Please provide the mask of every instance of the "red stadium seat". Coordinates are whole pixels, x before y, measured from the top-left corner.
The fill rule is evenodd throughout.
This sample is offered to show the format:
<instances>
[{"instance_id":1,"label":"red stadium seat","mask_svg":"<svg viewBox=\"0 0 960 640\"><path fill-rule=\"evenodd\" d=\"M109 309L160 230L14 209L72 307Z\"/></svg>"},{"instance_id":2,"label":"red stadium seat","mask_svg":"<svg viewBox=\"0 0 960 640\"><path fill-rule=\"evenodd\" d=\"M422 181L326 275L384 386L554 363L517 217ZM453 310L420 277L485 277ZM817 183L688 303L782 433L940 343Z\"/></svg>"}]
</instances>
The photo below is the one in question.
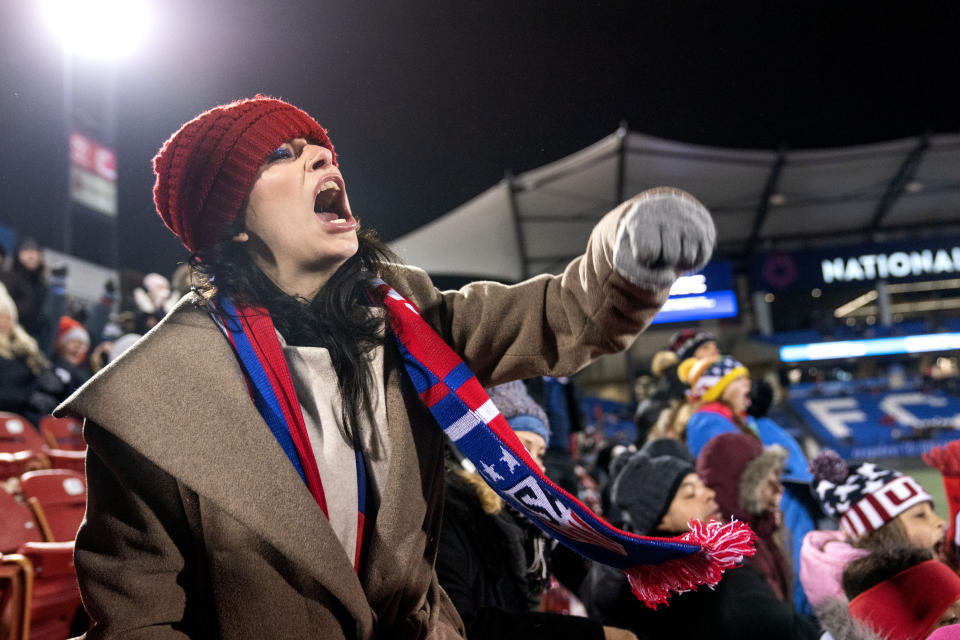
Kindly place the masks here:
<instances>
[{"instance_id":1,"label":"red stadium seat","mask_svg":"<svg viewBox=\"0 0 960 640\"><path fill-rule=\"evenodd\" d=\"M40 451L45 443L42 437L28 420L16 414L5 412L0 412L0 453L15 453L25 451Z\"/></svg>"},{"instance_id":2,"label":"red stadium seat","mask_svg":"<svg viewBox=\"0 0 960 640\"><path fill-rule=\"evenodd\" d=\"M39 423L39 430L50 449L82 451L87 447L82 434L82 421L73 417L57 418L50 416L44 416Z\"/></svg>"},{"instance_id":3,"label":"red stadium seat","mask_svg":"<svg viewBox=\"0 0 960 640\"><path fill-rule=\"evenodd\" d=\"M84 476L74 471L60 469L51 469L28 472L20 477L21 491L33 508L38 522L48 541L66 542L74 540L77 531L84 515L86 504L86 486Z\"/></svg>"},{"instance_id":4,"label":"red stadium seat","mask_svg":"<svg viewBox=\"0 0 960 640\"><path fill-rule=\"evenodd\" d=\"M13 453L6 453L0 452L0 481L19 476L29 471L48 468L50 467L50 462L45 453L26 450Z\"/></svg>"},{"instance_id":5,"label":"red stadium seat","mask_svg":"<svg viewBox=\"0 0 960 640\"><path fill-rule=\"evenodd\" d=\"M34 578L31 602L30 627L30 640L63 640L70 636L71 624L81 605L80 596L73 559L74 542L58 543L29 542L18 551L31 562L34 570Z\"/></svg>"},{"instance_id":6,"label":"red stadium seat","mask_svg":"<svg viewBox=\"0 0 960 640\"><path fill-rule=\"evenodd\" d=\"M0 411L0 480L18 476L30 470L49 468L49 461L43 452L44 440L29 421L19 415Z\"/></svg>"},{"instance_id":7,"label":"red stadium seat","mask_svg":"<svg viewBox=\"0 0 960 640\"><path fill-rule=\"evenodd\" d=\"M0 554L0 640L29 640L30 609L34 574L32 565L27 558L19 554Z\"/></svg>"},{"instance_id":8,"label":"red stadium seat","mask_svg":"<svg viewBox=\"0 0 960 640\"><path fill-rule=\"evenodd\" d=\"M79 451L55 449L46 449L44 452L49 460L50 466L54 469L65 469L75 471L85 476L85 471L86 451Z\"/></svg>"},{"instance_id":9,"label":"red stadium seat","mask_svg":"<svg viewBox=\"0 0 960 640\"><path fill-rule=\"evenodd\" d=\"M43 539L42 533L35 521L30 509L4 490L0 490L0 553L11 553L15 551L23 544L29 541L39 541Z\"/></svg>"}]
</instances>

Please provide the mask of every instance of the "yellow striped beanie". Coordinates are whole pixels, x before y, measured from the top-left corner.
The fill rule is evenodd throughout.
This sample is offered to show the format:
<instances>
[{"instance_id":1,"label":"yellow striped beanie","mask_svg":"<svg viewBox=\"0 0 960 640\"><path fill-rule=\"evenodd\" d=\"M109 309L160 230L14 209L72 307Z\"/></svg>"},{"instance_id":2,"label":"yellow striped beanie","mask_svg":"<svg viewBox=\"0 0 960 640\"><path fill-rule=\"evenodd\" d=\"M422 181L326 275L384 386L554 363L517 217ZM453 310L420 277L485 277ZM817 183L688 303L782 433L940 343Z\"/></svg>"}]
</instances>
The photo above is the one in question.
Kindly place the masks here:
<instances>
[{"instance_id":1,"label":"yellow striped beanie","mask_svg":"<svg viewBox=\"0 0 960 640\"><path fill-rule=\"evenodd\" d=\"M741 376L749 376L749 370L732 356L722 355L702 359L688 358L679 365L677 372L678 378L690 387L687 394L691 401L713 402L719 399L730 382Z\"/></svg>"}]
</instances>

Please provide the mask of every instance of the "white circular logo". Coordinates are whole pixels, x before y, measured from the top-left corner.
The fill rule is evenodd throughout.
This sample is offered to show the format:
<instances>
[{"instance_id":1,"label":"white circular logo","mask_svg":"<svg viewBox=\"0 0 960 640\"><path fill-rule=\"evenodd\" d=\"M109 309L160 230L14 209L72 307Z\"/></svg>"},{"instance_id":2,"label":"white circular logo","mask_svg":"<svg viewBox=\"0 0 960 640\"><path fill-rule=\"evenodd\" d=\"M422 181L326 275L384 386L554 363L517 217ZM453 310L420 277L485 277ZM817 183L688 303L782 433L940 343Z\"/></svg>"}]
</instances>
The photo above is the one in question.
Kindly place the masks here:
<instances>
[{"instance_id":1,"label":"white circular logo","mask_svg":"<svg viewBox=\"0 0 960 640\"><path fill-rule=\"evenodd\" d=\"M76 478L68 478L63 481L63 486L64 490L68 495L73 496L82 495L84 492L84 486L82 481Z\"/></svg>"}]
</instances>

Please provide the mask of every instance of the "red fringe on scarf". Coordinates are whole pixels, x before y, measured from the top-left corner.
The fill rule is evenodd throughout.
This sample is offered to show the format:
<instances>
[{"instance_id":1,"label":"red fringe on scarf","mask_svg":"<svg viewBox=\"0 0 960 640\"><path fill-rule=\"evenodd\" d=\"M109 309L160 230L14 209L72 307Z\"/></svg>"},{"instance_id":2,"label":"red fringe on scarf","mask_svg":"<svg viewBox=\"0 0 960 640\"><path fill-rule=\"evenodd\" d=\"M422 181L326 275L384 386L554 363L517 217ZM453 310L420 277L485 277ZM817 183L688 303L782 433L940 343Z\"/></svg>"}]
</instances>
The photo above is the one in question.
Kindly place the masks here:
<instances>
[{"instance_id":1,"label":"red fringe on scarf","mask_svg":"<svg viewBox=\"0 0 960 640\"><path fill-rule=\"evenodd\" d=\"M669 560L659 564L639 565L624 570L634 594L650 608L656 609L658 604L666 604L671 592L681 593L692 590L703 584L712 588L720 581L723 571L741 565L744 558L756 554L753 544L757 537L746 523L734 520L727 524L714 521L707 523L692 520L689 524L690 531L676 539L699 545L701 550L689 556Z\"/></svg>"}]
</instances>

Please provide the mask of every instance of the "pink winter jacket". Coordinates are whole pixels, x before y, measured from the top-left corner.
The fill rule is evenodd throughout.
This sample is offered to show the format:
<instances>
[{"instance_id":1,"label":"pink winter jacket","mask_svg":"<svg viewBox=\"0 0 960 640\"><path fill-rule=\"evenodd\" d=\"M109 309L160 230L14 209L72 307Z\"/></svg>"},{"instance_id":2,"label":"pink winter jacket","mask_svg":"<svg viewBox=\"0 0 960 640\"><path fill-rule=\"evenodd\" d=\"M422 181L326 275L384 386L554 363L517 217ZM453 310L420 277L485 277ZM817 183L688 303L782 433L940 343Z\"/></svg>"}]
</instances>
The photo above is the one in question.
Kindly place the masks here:
<instances>
[{"instance_id":1,"label":"pink winter jacket","mask_svg":"<svg viewBox=\"0 0 960 640\"><path fill-rule=\"evenodd\" d=\"M842 572L847 563L868 554L866 550L855 548L845 541L844 532L837 530L813 530L804 537L800 554L800 580L809 601L815 609L829 599L839 598L846 600L842 587Z\"/></svg>"}]
</instances>

